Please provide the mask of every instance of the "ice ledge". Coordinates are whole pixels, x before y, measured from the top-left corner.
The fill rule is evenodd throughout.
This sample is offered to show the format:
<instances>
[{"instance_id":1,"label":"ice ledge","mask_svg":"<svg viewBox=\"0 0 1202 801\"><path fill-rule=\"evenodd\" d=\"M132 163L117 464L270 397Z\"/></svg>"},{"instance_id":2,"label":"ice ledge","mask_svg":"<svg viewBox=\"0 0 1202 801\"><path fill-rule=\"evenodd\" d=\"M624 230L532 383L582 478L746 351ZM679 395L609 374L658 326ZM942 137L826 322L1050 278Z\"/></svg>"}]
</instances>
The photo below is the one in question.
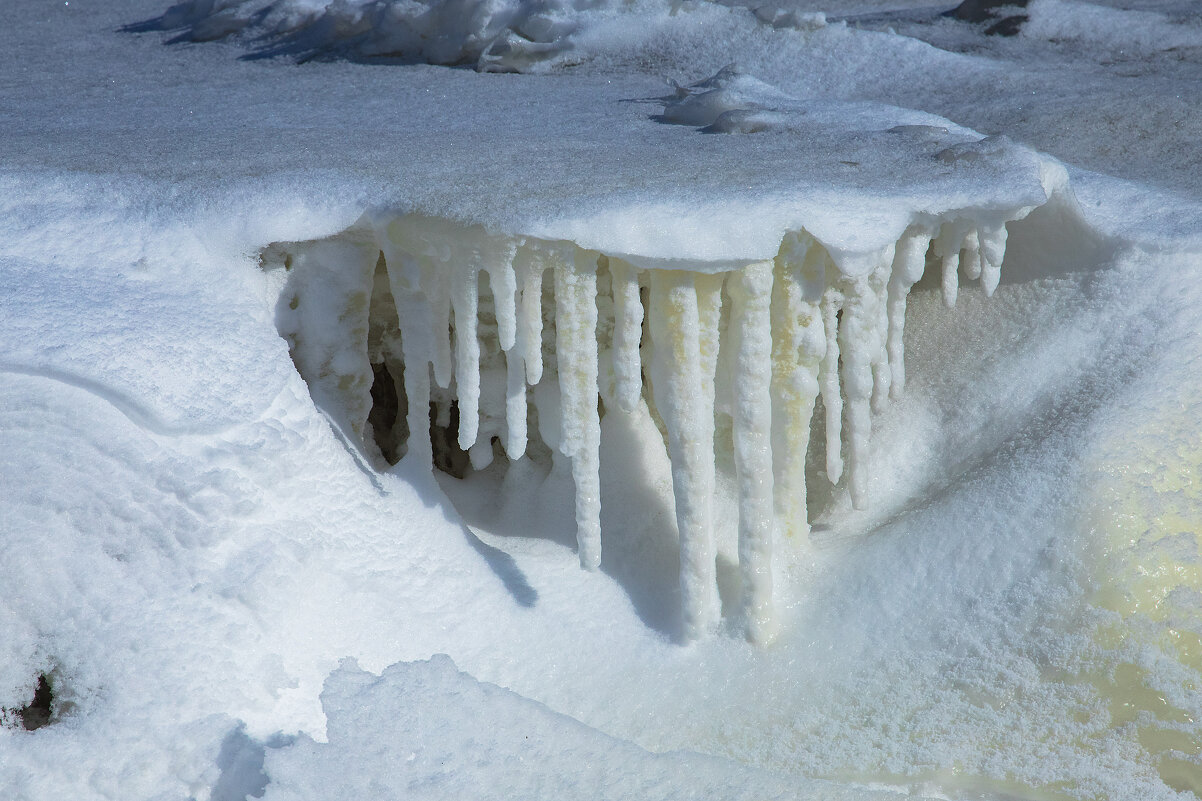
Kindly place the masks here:
<instances>
[{"instance_id":1,"label":"ice ledge","mask_svg":"<svg viewBox=\"0 0 1202 801\"><path fill-rule=\"evenodd\" d=\"M600 416L611 413L648 416L658 427L671 462L681 558L682 638L701 638L719 623L713 502L717 462L733 463L738 494L738 535L742 585L741 623L752 642L768 642L774 635L772 550L784 541L804 542L808 534L805 463L817 398L825 411L827 480L845 485L856 508L865 507L869 493L863 468L870 446L873 414L901 392L905 383L904 332L907 294L928 266L939 272L945 303L954 305L961 280L977 281L992 296L1001 277L1010 226L1040 204L953 206L943 213L900 213L891 227L859 226L876 234L854 240L859 248L833 246L808 227L764 236L767 256L707 261L603 251L604 233L582 242L492 232L483 227L425 215L375 212L344 233L318 242L277 244L263 252L265 266L280 266L287 275L278 307L277 323L314 398L382 464L397 459L455 470L484 469L496 458L560 463L574 479L578 551L583 567L595 570L601 563L600 488ZM1062 168L1048 161L1039 178L1044 197L1068 197ZM715 459L717 430L730 430L730 459ZM391 398L392 412L380 412L385 397Z\"/></svg>"}]
</instances>

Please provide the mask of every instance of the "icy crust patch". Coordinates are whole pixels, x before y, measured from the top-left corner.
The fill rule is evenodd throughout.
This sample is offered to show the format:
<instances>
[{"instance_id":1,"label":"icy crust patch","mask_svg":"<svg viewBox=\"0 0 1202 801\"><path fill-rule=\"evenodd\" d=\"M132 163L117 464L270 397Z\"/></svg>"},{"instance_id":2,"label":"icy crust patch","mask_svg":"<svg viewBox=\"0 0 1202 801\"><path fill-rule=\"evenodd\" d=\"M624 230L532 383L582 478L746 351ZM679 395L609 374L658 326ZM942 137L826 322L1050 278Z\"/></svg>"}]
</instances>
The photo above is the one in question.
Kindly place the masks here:
<instances>
[{"instance_id":1,"label":"icy crust patch","mask_svg":"<svg viewBox=\"0 0 1202 801\"><path fill-rule=\"evenodd\" d=\"M291 55L301 60L343 58L356 60L474 66L483 71L526 71L571 51L573 37L589 18L612 14L637 4L631 0L354 0L186 0L169 8L163 15L129 29L180 31L175 41L207 41L235 37L253 44L260 56Z\"/></svg>"},{"instance_id":2,"label":"icy crust patch","mask_svg":"<svg viewBox=\"0 0 1202 801\"><path fill-rule=\"evenodd\" d=\"M276 323L316 401L342 433L380 464L404 457L424 469L485 470L495 459L548 461L569 473L575 488L576 539L582 567L599 568L602 545L600 490L601 417L609 410L650 417L663 439L671 464L680 560L681 630L686 641L703 636L719 623L721 606L716 571L714 495L719 461L734 465L741 592L737 622L753 642L768 642L775 633L772 554L777 538L805 538L809 532L805 467L816 401L822 398L827 481L846 487L856 509L866 508L869 493L863 466L869 453L873 415L905 387L904 336L906 297L930 261L939 274L945 304L954 305L962 275L992 295L999 283L1010 222L1026 217L1030 206L913 218L898 240L872 253L837 253L805 229L786 234L773 258L704 271L645 265L566 241L490 233L486 229L422 215L375 215L338 237L309 243L276 244L263 252L263 262L283 275Z\"/></svg>"},{"instance_id":3,"label":"icy crust patch","mask_svg":"<svg viewBox=\"0 0 1202 801\"><path fill-rule=\"evenodd\" d=\"M676 799L686 790L689 797L733 799L895 799L895 794L840 788L834 785L750 768L729 760L685 752L654 753L609 736L526 698L458 671L449 657L437 655L427 662L394 664L377 676L360 669L353 660L347 660L328 677L320 699L327 718L327 744L302 735L294 745L268 753L265 768L269 781L265 801L300 801L318 797L332 801L351 801L397 795L417 799L566 799Z\"/></svg>"}]
</instances>

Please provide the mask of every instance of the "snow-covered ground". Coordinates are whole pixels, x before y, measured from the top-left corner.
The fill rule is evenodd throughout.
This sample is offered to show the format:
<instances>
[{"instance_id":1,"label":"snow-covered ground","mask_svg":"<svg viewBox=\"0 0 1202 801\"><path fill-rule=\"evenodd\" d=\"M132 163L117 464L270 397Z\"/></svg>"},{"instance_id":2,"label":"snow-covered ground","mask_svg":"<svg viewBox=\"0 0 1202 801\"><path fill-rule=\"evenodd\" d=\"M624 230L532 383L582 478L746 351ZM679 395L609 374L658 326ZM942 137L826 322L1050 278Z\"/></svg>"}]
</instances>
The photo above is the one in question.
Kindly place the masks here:
<instances>
[{"instance_id":1,"label":"snow-covered ground","mask_svg":"<svg viewBox=\"0 0 1202 801\"><path fill-rule=\"evenodd\" d=\"M900 0L720 4L695 2L195 0L170 9L163 0L12 0L0 31L0 799L769 798L1166 799L1202 796L1202 490L1202 14L1186 0L1032 0L975 22L944 14L952 5ZM438 410L430 449L423 391Z\"/></svg>"}]
</instances>

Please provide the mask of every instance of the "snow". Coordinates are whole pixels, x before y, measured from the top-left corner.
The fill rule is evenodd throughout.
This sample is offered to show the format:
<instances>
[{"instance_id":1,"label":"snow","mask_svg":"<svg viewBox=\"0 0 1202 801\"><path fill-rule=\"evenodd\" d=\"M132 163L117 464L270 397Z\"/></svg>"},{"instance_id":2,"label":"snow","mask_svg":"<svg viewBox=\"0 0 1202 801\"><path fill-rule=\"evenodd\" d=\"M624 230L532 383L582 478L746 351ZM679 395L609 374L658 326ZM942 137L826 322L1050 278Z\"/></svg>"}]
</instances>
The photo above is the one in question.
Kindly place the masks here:
<instances>
[{"instance_id":1,"label":"snow","mask_svg":"<svg viewBox=\"0 0 1202 801\"><path fill-rule=\"evenodd\" d=\"M1015 37L902 0L748 8L701 3L428 5L423 3L189 3L159 30L133 30L168 10L161 0L43 4L20 0L0 34L0 401L0 797L18 799L485 797L1186 798L1202 789L1197 460L1199 208L1197 10L1176 2L1033 0ZM19 728L41 675L54 690L49 726Z\"/></svg>"}]
</instances>

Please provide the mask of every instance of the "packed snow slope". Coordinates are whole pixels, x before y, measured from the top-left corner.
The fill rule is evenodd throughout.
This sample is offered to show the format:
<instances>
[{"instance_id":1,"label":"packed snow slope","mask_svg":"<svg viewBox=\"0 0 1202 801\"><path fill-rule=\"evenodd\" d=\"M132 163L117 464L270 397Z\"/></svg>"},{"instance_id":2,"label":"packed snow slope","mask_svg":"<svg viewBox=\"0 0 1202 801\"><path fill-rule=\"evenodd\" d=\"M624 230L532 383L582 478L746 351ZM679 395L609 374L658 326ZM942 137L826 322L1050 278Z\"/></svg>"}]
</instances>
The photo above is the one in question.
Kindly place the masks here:
<instances>
[{"instance_id":1,"label":"packed snow slope","mask_svg":"<svg viewBox=\"0 0 1202 801\"><path fill-rule=\"evenodd\" d=\"M1006 38L927 5L881 2L749 8L711 4L295 2L17 2L0 29L0 634L0 794L4 799L734 798L1175 799L1202 796L1202 500L1200 496L1202 180L1196 147L1202 22L1188 3L1030 1ZM355 403L384 407L384 394L350 392L386 349L378 332L401 327L397 265L420 255L431 281L458 275L451 252L481 238L588 254L598 275L637 274L630 307L650 303L658 286L727 281L717 298L747 305L753 275L790 262L784 246L804 239L839 281L867 281L914 231L971 219L981 229L918 256L904 311L905 391L878 405L858 454L859 489L829 467L865 398L862 384L825 387L800 461L810 532L773 531L774 638L747 643L739 533L747 489L737 398L755 376L709 387L712 425L697 425L711 469L714 616L688 637L689 585L678 580L693 518L681 514L679 449L700 454L696 437L677 437L658 391L595 409L600 570L581 570L579 474L555 455L551 408L533 388L529 451L461 461L447 438L440 472L407 456L392 466L376 423L351 426ZM613 314L611 292L547 291L545 332ZM649 309L643 342L697 342L692 361L727 358L687 325L662 324ZM991 222L1007 231L1005 257L991 298L981 235ZM416 219L449 234L418 254L405 230ZM372 257L355 285L337 254L352 244ZM503 341L501 315L482 302L480 342ZM857 324L846 309L831 331Z\"/></svg>"}]
</instances>

